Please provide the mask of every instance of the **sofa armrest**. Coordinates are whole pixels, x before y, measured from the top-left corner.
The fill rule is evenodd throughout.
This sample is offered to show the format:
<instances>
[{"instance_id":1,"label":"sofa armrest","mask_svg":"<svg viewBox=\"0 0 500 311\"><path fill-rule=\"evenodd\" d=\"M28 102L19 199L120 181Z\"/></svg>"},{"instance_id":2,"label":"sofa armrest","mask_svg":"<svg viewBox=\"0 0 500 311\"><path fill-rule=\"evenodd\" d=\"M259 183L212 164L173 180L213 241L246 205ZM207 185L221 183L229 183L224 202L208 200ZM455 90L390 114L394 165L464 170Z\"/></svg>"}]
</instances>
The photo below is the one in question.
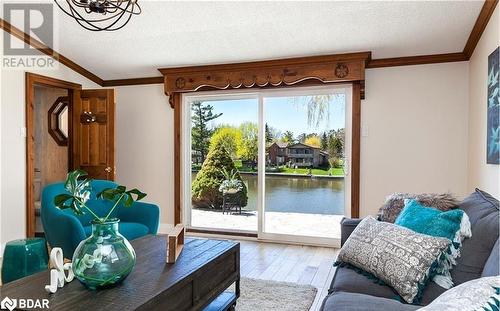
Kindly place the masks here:
<instances>
[{"instance_id":1,"label":"sofa armrest","mask_svg":"<svg viewBox=\"0 0 500 311\"><path fill-rule=\"evenodd\" d=\"M341 246L342 246L354 230L359 223L360 223L362 219L356 218L346 218L344 217L341 221Z\"/></svg>"},{"instance_id":2,"label":"sofa armrest","mask_svg":"<svg viewBox=\"0 0 500 311\"><path fill-rule=\"evenodd\" d=\"M158 206L154 204L142 202L134 202L133 206L129 207L119 206L118 211L118 218L123 221L128 222L133 222L140 223L148 227L149 231L148 234L157 234L158 229L159 225L159 215L160 211Z\"/></svg>"}]
</instances>

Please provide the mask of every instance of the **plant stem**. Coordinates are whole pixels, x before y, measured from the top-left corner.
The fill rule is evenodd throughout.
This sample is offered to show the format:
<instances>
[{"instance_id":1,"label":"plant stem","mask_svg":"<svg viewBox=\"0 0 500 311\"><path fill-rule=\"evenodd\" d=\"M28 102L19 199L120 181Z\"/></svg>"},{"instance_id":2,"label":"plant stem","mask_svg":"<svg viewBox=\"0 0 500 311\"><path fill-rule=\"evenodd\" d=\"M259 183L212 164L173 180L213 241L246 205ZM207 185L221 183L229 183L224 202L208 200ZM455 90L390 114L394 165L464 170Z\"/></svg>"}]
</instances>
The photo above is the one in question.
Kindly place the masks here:
<instances>
[{"instance_id":1,"label":"plant stem","mask_svg":"<svg viewBox=\"0 0 500 311\"><path fill-rule=\"evenodd\" d=\"M124 197L125 193L123 193L115 203L114 205L109 212L105 217L102 222L106 222L106 221L111 214L118 204L122 199Z\"/></svg>"},{"instance_id":2,"label":"plant stem","mask_svg":"<svg viewBox=\"0 0 500 311\"><path fill-rule=\"evenodd\" d=\"M81 204L81 206L82 206L88 210L96 219L96 220L101 221L100 217L98 216L89 208L81 201L77 198L75 196L75 200Z\"/></svg>"}]
</instances>

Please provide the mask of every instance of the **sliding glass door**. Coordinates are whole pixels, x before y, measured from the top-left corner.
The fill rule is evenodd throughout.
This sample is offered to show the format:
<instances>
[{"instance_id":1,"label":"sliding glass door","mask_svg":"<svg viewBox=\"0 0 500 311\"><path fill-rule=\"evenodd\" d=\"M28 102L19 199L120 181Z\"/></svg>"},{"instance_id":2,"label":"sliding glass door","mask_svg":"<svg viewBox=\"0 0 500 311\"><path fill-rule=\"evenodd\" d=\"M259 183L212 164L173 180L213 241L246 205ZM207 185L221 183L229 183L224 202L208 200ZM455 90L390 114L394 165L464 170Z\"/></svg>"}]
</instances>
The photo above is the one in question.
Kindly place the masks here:
<instances>
[{"instance_id":1,"label":"sliding glass door","mask_svg":"<svg viewBox=\"0 0 500 311\"><path fill-rule=\"evenodd\" d=\"M185 202L188 202L186 211L190 219L188 225L192 227L216 230L251 232L256 232L258 228L257 186L258 182L257 166L258 150L258 97L254 94L225 94L190 98L187 105L190 109L189 120L187 120L190 142L186 144L186 154L191 158L184 161L191 167L185 175L187 178ZM223 181L235 179L238 184L231 190L231 183L225 188L221 188Z\"/></svg>"},{"instance_id":2,"label":"sliding glass door","mask_svg":"<svg viewBox=\"0 0 500 311\"><path fill-rule=\"evenodd\" d=\"M262 223L260 237L271 240L283 240L293 242L306 242L322 244L330 244L331 240L340 237L340 221L345 213L346 199L346 171L348 155L346 149L346 89L328 88L306 88L262 93L262 106L261 123L264 133L261 146L265 146L265 167L262 167Z\"/></svg>"},{"instance_id":3,"label":"sliding glass door","mask_svg":"<svg viewBox=\"0 0 500 311\"><path fill-rule=\"evenodd\" d=\"M184 219L187 226L199 229L257 233L260 239L317 244L331 244L338 241L340 234L340 219L348 212L350 186L348 168L350 145L350 87L331 87L284 88L276 91L238 92L216 92L184 97L184 107L189 107L184 114L183 142L184 158Z\"/></svg>"}]
</instances>

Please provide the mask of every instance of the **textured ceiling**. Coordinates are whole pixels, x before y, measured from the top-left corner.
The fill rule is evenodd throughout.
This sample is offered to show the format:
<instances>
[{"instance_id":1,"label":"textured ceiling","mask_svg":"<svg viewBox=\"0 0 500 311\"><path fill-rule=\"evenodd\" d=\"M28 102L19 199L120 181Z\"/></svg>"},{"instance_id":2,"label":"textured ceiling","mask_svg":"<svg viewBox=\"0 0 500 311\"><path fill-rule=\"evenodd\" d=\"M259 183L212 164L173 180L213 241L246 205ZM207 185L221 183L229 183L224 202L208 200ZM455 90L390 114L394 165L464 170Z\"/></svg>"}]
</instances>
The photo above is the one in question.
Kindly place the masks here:
<instances>
[{"instance_id":1,"label":"textured ceiling","mask_svg":"<svg viewBox=\"0 0 500 311\"><path fill-rule=\"evenodd\" d=\"M484 1L351 1L239 2L140 1L144 14L133 17L128 25L116 32L92 32L82 29L75 21L63 14L59 16L59 52L104 79L158 76L156 68L180 66L237 62L289 57L318 55L344 52L373 51L372 58L382 58L455 52L462 51Z\"/></svg>"}]
</instances>

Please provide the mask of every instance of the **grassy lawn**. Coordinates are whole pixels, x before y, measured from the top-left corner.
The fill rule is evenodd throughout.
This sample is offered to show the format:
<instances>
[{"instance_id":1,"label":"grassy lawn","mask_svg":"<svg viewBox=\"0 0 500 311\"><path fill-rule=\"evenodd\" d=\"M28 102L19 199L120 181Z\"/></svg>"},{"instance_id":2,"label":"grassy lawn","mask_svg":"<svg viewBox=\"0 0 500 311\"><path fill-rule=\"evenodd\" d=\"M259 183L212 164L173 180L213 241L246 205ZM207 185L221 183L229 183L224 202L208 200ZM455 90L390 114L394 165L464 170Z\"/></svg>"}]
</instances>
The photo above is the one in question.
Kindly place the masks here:
<instances>
[{"instance_id":1,"label":"grassy lawn","mask_svg":"<svg viewBox=\"0 0 500 311\"><path fill-rule=\"evenodd\" d=\"M299 168L295 169L282 166L279 173L288 174L296 174L305 175L309 174L309 168ZM257 172L257 170L247 166L243 166L241 160L235 160L234 163L239 172ZM312 175L319 175L326 176L330 175L330 170L319 168L312 168ZM343 168L333 168L331 171L331 175L338 176L344 176ZM201 167L194 167L193 165L193 169L197 170Z\"/></svg>"},{"instance_id":2,"label":"grassy lawn","mask_svg":"<svg viewBox=\"0 0 500 311\"><path fill-rule=\"evenodd\" d=\"M283 169L282 173L297 174L303 174L305 175L309 173L309 169L307 168L296 168L298 169L283 167ZM329 175L330 171L326 169L317 168L313 168L312 170L312 174L315 175L322 175L326 176ZM343 170L342 168L333 168L331 171L333 176L334 175L340 175L340 176L344 175Z\"/></svg>"}]
</instances>

